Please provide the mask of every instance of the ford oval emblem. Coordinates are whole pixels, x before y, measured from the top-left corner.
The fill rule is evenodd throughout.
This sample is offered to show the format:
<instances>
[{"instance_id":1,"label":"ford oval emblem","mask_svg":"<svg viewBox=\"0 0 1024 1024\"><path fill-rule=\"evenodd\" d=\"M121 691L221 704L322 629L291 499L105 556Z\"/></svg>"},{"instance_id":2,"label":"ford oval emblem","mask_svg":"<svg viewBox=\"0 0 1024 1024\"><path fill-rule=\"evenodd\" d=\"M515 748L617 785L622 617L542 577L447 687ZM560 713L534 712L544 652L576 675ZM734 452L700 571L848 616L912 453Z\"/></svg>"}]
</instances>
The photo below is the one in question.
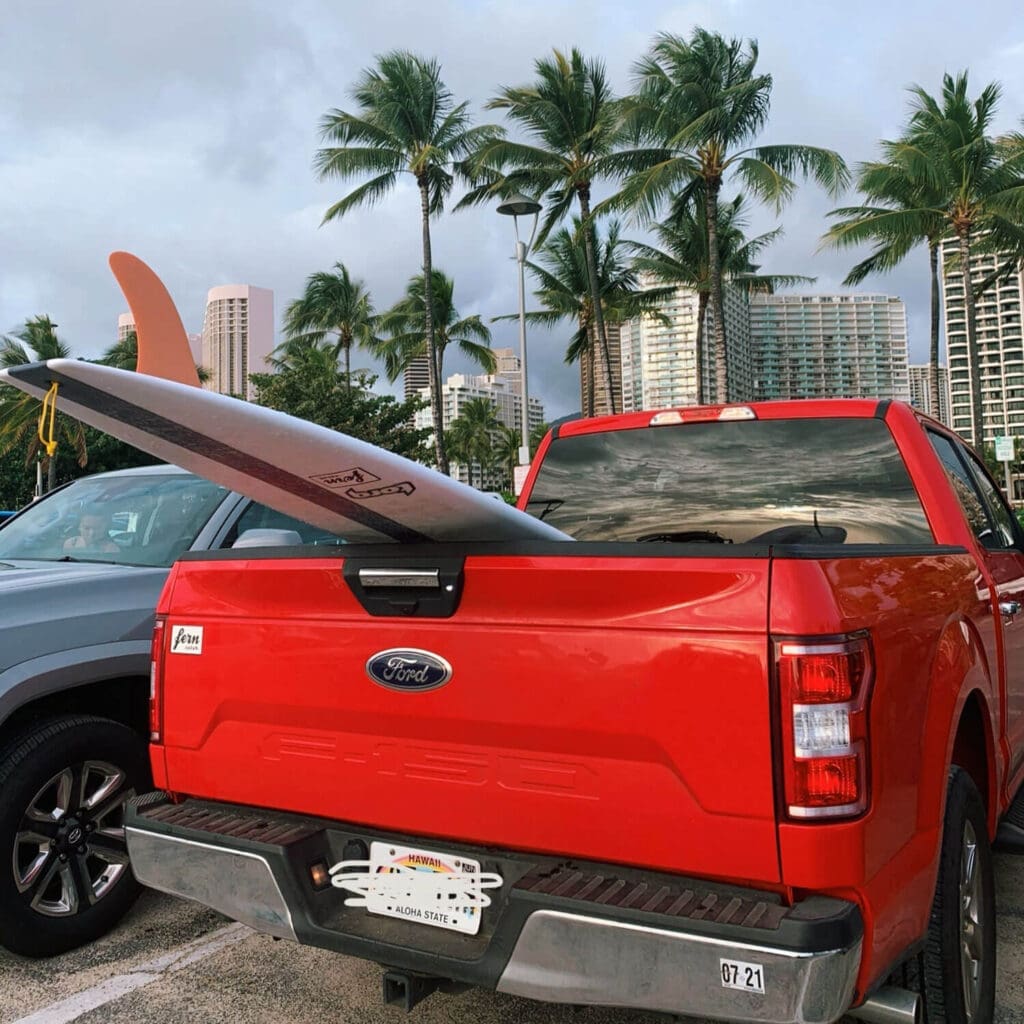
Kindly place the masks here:
<instances>
[{"instance_id":1,"label":"ford oval emblem","mask_svg":"<svg viewBox=\"0 0 1024 1024\"><path fill-rule=\"evenodd\" d=\"M452 668L446 660L435 654L420 649L396 648L379 652L370 657L366 664L366 672L371 679L384 687L404 691L423 691L437 688L448 682L452 675Z\"/></svg>"}]
</instances>

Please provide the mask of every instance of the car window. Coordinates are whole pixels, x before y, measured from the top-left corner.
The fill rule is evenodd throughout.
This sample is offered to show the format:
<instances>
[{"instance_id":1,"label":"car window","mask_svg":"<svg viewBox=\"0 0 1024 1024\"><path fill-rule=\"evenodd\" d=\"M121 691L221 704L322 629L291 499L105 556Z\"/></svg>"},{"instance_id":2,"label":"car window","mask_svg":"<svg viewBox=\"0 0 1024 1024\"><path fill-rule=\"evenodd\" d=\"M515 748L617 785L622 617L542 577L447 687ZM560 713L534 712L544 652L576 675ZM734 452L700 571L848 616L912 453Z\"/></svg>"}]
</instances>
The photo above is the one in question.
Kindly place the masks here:
<instances>
[{"instance_id":1,"label":"car window","mask_svg":"<svg viewBox=\"0 0 1024 1024\"><path fill-rule=\"evenodd\" d=\"M289 530L297 532L303 545L326 546L335 546L345 543L344 539L330 532L309 524L256 502L252 502L244 510L222 543L222 547L231 547L241 534L250 529L266 529Z\"/></svg>"},{"instance_id":2,"label":"car window","mask_svg":"<svg viewBox=\"0 0 1024 1024\"><path fill-rule=\"evenodd\" d=\"M169 566L193 544L201 529L229 492L224 488L187 473L85 477L36 502L0 530L0 559L28 559L111 562L151 566Z\"/></svg>"},{"instance_id":3,"label":"car window","mask_svg":"<svg viewBox=\"0 0 1024 1024\"><path fill-rule=\"evenodd\" d=\"M984 546L994 549L1013 545L1013 529L1008 521L1000 523L990 501L986 501L980 488L981 482L977 474L971 472L965 460L973 459L969 452L946 436L929 429L928 434L932 445L944 468L973 533Z\"/></svg>"},{"instance_id":4,"label":"car window","mask_svg":"<svg viewBox=\"0 0 1024 1024\"><path fill-rule=\"evenodd\" d=\"M553 440L542 463L526 510L579 540L789 544L915 544L935 542L920 502L888 426L881 419L837 418L791 419L679 424L566 436Z\"/></svg>"},{"instance_id":5,"label":"car window","mask_svg":"<svg viewBox=\"0 0 1024 1024\"><path fill-rule=\"evenodd\" d=\"M996 526L996 546L1003 548L1016 546L1017 538L1013 517L1007 506L1002 494L992 481L984 467L973 453L967 449L963 449L963 455L968 461L990 515Z\"/></svg>"}]
</instances>

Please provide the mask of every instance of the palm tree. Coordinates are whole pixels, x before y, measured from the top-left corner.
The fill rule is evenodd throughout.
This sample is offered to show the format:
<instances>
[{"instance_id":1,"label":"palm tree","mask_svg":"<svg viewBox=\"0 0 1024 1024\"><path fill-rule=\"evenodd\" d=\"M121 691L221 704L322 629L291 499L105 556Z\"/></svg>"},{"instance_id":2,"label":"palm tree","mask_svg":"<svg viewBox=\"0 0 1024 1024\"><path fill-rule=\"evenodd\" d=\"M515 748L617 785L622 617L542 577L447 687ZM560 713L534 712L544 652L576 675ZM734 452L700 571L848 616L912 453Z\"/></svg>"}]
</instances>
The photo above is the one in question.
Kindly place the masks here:
<instances>
[{"instance_id":1,"label":"palm tree","mask_svg":"<svg viewBox=\"0 0 1024 1024\"><path fill-rule=\"evenodd\" d=\"M514 478L515 468L519 463L519 450L522 440L520 431L514 428L503 424L499 424L494 436L494 454L497 464L501 466L505 474L506 490L510 491L514 490Z\"/></svg>"},{"instance_id":2,"label":"palm tree","mask_svg":"<svg viewBox=\"0 0 1024 1024\"><path fill-rule=\"evenodd\" d=\"M634 67L638 94L631 102L630 115L639 137L654 147L638 153L632 161L641 167L629 176L614 203L653 217L665 198L679 193L685 202L699 191L703 194L709 249L710 292L709 307L714 336L717 394L728 395L725 327L723 313L721 246L717 235L719 195L725 177L733 172L753 196L780 207L795 189L794 174L812 177L834 194L847 186L850 175L842 158L834 151L802 145L750 146L768 120L772 76L756 73L757 41L727 40L720 35L697 27L689 40L667 33L657 35L649 53Z\"/></svg>"},{"instance_id":3,"label":"palm tree","mask_svg":"<svg viewBox=\"0 0 1024 1024\"><path fill-rule=\"evenodd\" d=\"M636 242L625 243L634 254L633 269L665 285L682 286L698 293L698 310L695 337L696 404L705 402L703 353L706 313L712 289L710 247L703 199L698 193L693 202L676 201L667 220L654 227L658 247ZM795 275L758 274L759 266L754 261L762 251L782 234L781 227L748 240L743 233L747 225L744 197L738 196L730 202L719 204L716 231L719 248L719 261L722 277L746 295L753 292L772 293L776 288L814 282L814 278ZM715 401L726 402L732 396L716 394Z\"/></svg>"},{"instance_id":4,"label":"palm tree","mask_svg":"<svg viewBox=\"0 0 1024 1024\"><path fill-rule=\"evenodd\" d=\"M555 49L551 57L535 61L536 83L526 87L505 87L488 104L488 109L505 109L510 120L526 132L532 143L492 138L479 148L470 165L476 177L483 181L460 202L461 206L517 191L536 196L546 192L547 211L536 243L540 246L577 200L583 223L590 223L592 187L596 180L617 174L621 168L617 155L626 140L622 101L614 97L602 62L584 57L575 47L568 56ZM597 339L603 354L605 380L612 412L616 411L608 340L601 303L597 259L592 236L586 233L583 244Z\"/></svg>"},{"instance_id":5,"label":"palm tree","mask_svg":"<svg viewBox=\"0 0 1024 1024\"><path fill-rule=\"evenodd\" d=\"M441 80L439 63L404 51L393 51L378 58L376 66L363 71L352 94L358 108L352 112L334 108L320 122L321 137L334 144L320 149L315 156L315 167L322 178L368 178L325 212L324 223L339 218L356 207L373 205L394 189L404 172L413 175L418 187L422 227L423 276L432 278L430 218L441 211L453 185L453 173L459 162L497 132L493 126L471 127L467 103L455 104L452 94ZM424 297L424 339L431 372L430 381L436 464L442 472L448 472L444 449L440 367L435 355L436 337L432 312Z\"/></svg>"},{"instance_id":6,"label":"palm tree","mask_svg":"<svg viewBox=\"0 0 1024 1024\"><path fill-rule=\"evenodd\" d=\"M550 424L546 422L542 422L532 427L529 433L529 441L531 456L534 455L550 429Z\"/></svg>"},{"instance_id":7,"label":"palm tree","mask_svg":"<svg viewBox=\"0 0 1024 1024\"><path fill-rule=\"evenodd\" d=\"M928 249L931 287L930 323L930 404L933 415L939 415L939 353L940 307L939 256L940 243L950 227L942 210L944 200L936 183L925 176L913 177L899 155L906 142L882 141L884 160L860 164L857 175L857 186L869 201L869 205L845 207L832 211L831 216L840 218L824 236L823 241L838 248L874 242L872 254L854 266L844 280L847 285L859 284L870 275L893 270L916 247L924 242Z\"/></svg>"},{"instance_id":8,"label":"palm tree","mask_svg":"<svg viewBox=\"0 0 1024 1024\"><path fill-rule=\"evenodd\" d=\"M84 467L87 463L85 430L81 423L63 414L57 413L52 431L40 419L41 407L38 399L5 385L0 387L0 454L5 454L28 440L25 466L40 458L47 470L47 490L52 490L56 483L56 459L41 436L52 442L62 437L75 452L79 466ZM56 336L56 326L48 316L40 315L25 321L24 327L0 340L0 367L6 368L36 361L71 357L70 348Z\"/></svg>"},{"instance_id":9,"label":"palm tree","mask_svg":"<svg viewBox=\"0 0 1024 1024\"><path fill-rule=\"evenodd\" d=\"M980 449L985 439L972 260L980 236L987 234L986 246L1007 246L1021 253L1024 249L1024 136L1017 132L997 139L989 135L1001 88L992 82L973 103L967 95L967 72L943 77L941 103L919 86L912 87L912 113L908 129L895 154L913 180L923 179L936 189L943 202L935 208L945 219L948 232L957 239L959 264L964 281L968 356L972 402L972 442Z\"/></svg>"},{"instance_id":10,"label":"palm tree","mask_svg":"<svg viewBox=\"0 0 1024 1024\"><path fill-rule=\"evenodd\" d=\"M570 340L565 359L567 364L582 361L588 386L582 402L585 416L594 416L595 345L600 337L597 326L599 312L603 322L620 324L645 312L656 313L657 306L672 292L669 288L640 289L638 276L627 260L619 222L610 220L603 243L593 223L586 231L582 219L574 218L573 229L560 228L538 252L536 262L526 263L540 287L533 293L545 309L526 313L527 321L544 326L552 326L568 319L578 326ZM598 305L594 305L585 237L596 255ZM519 314L507 314L495 320L516 320Z\"/></svg>"},{"instance_id":11,"label":"palm tree","mask_svg":"<svg viewBox=\"0 0 1024 1024\"><path fill-rule=\"evenodd\" d=\"M102 364L132 371L136 371L138 359L138 340L136 331L127 331L124 338L120 339L106 350L99 360ZM210 372L204 366L196 365L196 370L200 383L204 383L210 379Z\"/></svg>"},{"instance_id":12,"label":"palm tree","mask_svg":"<svg viewBox=\"0 0 1024 1024\"><path fill-rule=\"evenodd\" d=\"M136 370L138 358L138 341L137 334L134 330L126 331L125 336L109 347L100 358L99 363L121 369L132 371Z\"/></svg>"},{"instance_id":13,"label":"palm tree","mask_svg":"<svg viewBox=\"0 0 1024 1024\"><path fill-rule=\"evenodd\" d=\"M276 372L307 370L319 377L329 378L338 376L337 350L333 344L327 341L319 341L308 338L296 338L289 342L278 346L267 360L271 368ZM350 380L346 377L346 388L350 387Z\"/></svg>"},{"instance_id":14,"label":"palm tree","mask_svg":"<svg viewBox=\"0 0 1024 1024\"><path fill-rule=\"evenodd\" d=\"M497 419L493 402L489 399L481 397L469 399L464 403L458 417L449 426L448 436L454 457L467 466L469 473L469 484L473 485L473 464L479 465L479 487L483 488L485 470L494 464L494 435L501 426Z\"/></svg>"},{"instance_id":15,"label":"palm tree","mask_svg":"<svg viewBox=\"0 0 1024 1024\"><path fill-rule=\"evenodd\" d=\"M335 264L333 272L316 272L307 279L304 295L290 303L285 310L284 325L286 340L274 351L286 356L289 346L296 344L319 343L333 333L337 338L333 346L335 362L343 352L346 387L351 387L351 350L354 343L369 348L373 346L375 321L371 296L361 281L352 279L347 268L340 262Z\"/></svg>"},{"instance_id":16,"label":"palm tree","mask_svg":"<svg viewBox=\"0 0 1024 1024\"><path fill-rule=\"evenodd\" d=\"M454 303L454 281L436 268L432 275L432 303L426 303L424 275L416 275L408 283L404 297L392 308L378 317L377 324L382 336L373 343L372 351L384 360L386 376L393 382L413 360L427 354L426 316L429 312L435 333L435 357L438 374L442 371L445 351L453 343L464 356L481 367L486 374L496 372L496 360L490 347L491 333L478 314L462 318Z\"/></svg>"}]
</instances>

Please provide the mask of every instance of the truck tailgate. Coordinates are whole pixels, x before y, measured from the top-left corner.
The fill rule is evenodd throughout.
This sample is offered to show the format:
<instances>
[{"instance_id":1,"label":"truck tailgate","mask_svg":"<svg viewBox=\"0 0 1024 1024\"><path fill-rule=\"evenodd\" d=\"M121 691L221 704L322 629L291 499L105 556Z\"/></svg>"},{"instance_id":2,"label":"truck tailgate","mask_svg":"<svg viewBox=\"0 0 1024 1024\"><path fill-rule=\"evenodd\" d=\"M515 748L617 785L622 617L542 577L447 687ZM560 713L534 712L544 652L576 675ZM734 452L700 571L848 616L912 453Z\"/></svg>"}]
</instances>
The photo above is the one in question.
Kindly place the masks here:
<instances>
[{"instance_id":1,"label":"truck tailgate","mask_svg":"<svg viewBox=\"0 0 1024 1024\"><path fill-rule=\"evenodd\" d=\"M595 555L574 544L572 555L466 554L459 605L450 618L370 615L351 590L337 556L179 562L162 600L169 636L176 626L202 627L199 653L168 652L164 658L163 757L169 791L309 814L407 833L734 879L779 881L774 805L767 633L769 563L768 557L703 557ZM390 689L369 678L367 660L393 647L429 651L451 665L451 681L422 693Z\"/></svg>"}]
</instances>

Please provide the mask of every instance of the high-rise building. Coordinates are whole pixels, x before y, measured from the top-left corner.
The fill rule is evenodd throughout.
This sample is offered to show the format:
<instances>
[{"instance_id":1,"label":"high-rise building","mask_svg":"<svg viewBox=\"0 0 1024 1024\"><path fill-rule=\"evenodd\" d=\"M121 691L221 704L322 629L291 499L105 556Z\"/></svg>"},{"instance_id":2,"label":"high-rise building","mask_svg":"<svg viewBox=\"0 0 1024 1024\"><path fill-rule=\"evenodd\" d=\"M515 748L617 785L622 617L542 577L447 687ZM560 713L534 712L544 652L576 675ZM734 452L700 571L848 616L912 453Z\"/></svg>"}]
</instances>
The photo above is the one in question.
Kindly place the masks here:
<instances>
[{"instance_id":1,"label":"high-rise building","mask_svg":"<svg viewBox=\"0 0 1024 1024\"><path fill-rule=\"evenodd\" d=\"M202 366L203 351L202 348L202 333L188 333L187 337L190 350L194 362L197 366Z\"/></svg>"},{"instance_id":2,"label":"high-rise building","mask_svg":"<svg viewBox=\"0 0 1024 1024\"><path fill-rule=\"evenodd\" d=\"M948 368L942 365L938 366L938 410L932 409L931 383L933 363L929 362L924 364L909 364L910 401L912 405L947 425L951 425L950 415Z\"/></svg>"},{"instance_id":3,"label":"high-rise building","mask_svg":"<svg viewBox=\"0 0 1024 1024\"><path fill-rule=\"evenodd\" d=\"M121 342L125 341L129 333L133 333L136 329L133 314L130 312L124 312L118 315L117 337L117 341Z\"/></svg>"},{"instance_id":4,"label":"high-rise building","mask_svg":"<svg viewBox=\"0 0 1024 1024\"><path fill-rule=\"evenodd\" d=\"M592 344L594 373L593 388L593 414L597 416L606 415L612 412L608 396L608 384L605 369L605 360L604 347L598 339L596 329L594 327ZM622 411L621 342L622 325L605 322L616 412ZM580 358L581 409L586 410L588 406L587 397L591 386L588 361Z\"/></svg>"},{"instance_id":5,"label":"high-rise building","mask_svg":"<svg viewBox=\"0 0 1024 1024\"><path fill-rule=\"evenodd\" d=\"M509 382L516 393L520 393L522 384L521 363L518 353L511 347L492 349L496 364L496 376Z\"/></svg>"},{"instance_id":6,"label":"high-rise building","mask_svg":"<svg viewBox=\"0 0 1024 1024\"><path fill-rule=\"evenodd\" d=\"M975 254L972 258L972 281L975 293L976 326L983 413L983 442L992 442L997 435L1024 437L1024 338L1022 334L1021 311L1024 304L1024 267L992 284L978 295L982 283L1006 258L994 254ZM952 428L974 444L972 421L971 368L968 352L964 279L957 258L957 241L952 239L942 245L943 289Z\"/></svg>"},{"instance_id":7,"label":"high-rise building","mask_svg":"<svg viewBox=\"0 0 1024 1024\"><path fill-rule=\"evenodd\" d=\"M680 285L658 309L659 316L647 314L626 322L621 330L622 411L679 407L698 403L697 372L698 339L697 334L699 295L692 289ZM746 300L739 290L725 285L723 297L726 332L729 400L749 400L751 387L751 353L749 320ZM699 347L702 384L700 400L709 405L718 401L710 317L706 315ZM657 284L645 279L646 288Z\"/></svg>"},{"instance_id":8,"label":"high-rise building","mask_svg":"<svg viewBox=\"0 0 1024 1024\"><path fill-rule=\"evenodd\" d=\"M910 401L905 305L898 297L871 294L777 295L754 294L749 301L753 375L752 398L759 400L789 398L845 397L873 397Z\"/></svg>"},{"instance_id":9,"label":"high-rise building","mask_svg":"<svg viewBox=\"0 0 1024 1024\"><path fill-rule=\"evenodd\" d=\"M117 339L119 343L125 341L129 333L135 332L136 328L133 315L130 311L119 314L118 320ZM186 335L192 359L197 366L202 365L202 335L197 333L187 333Z\"/></svg>"},{"instance_id":10,"label":"high-rise building","mask_svg":"<svg viewBox=\"0 0 1024 1024\"><path fill-rule=\"evenodd\" d=\"M420 394L423 389L427 389L429 398L430 379L429 362L427 355L423 355L413 358L403 372L404 398L407 400Z\"/></svg>"},{"instance_id":11,"label":"high-rise building","mask_svg":"<svg viewBox=\"0 0 1024 1024\"><path fill-rule=\"evenodd\" d=\"M236 394L251 399L253 391L249 375L268 371L266 360L274 348L273 291L246 285L226 285L209 290L202 336L202 364L211 374L205 388L224 394Z\"/></svg>"},{"instance_id":12,"label":"high-rise building","mask_svg":"<svg viewBox=\"0 0 1024 1024\"><path fill-rule=\"evenodd\" d=\"M442 386L443 425L446 431L455 419L459 417L466 403L473 398L484 398L492 403L498 423L517 431L521 431L521 390L500 374L474 376L462 374L456 374L449 377ZM528 402L528 423L531 430L544 422L544 411L542 403L531 395ZM414 425L420 429L433 429L430 406L415 413ZM484 478L484 488L497 488L506 474L499 467ZM452 462L451 475L463 482L469 482L469 468ZM429 401L429 389L424 387L419 394L425 401Z\"/></svg>"}]
</instances>

